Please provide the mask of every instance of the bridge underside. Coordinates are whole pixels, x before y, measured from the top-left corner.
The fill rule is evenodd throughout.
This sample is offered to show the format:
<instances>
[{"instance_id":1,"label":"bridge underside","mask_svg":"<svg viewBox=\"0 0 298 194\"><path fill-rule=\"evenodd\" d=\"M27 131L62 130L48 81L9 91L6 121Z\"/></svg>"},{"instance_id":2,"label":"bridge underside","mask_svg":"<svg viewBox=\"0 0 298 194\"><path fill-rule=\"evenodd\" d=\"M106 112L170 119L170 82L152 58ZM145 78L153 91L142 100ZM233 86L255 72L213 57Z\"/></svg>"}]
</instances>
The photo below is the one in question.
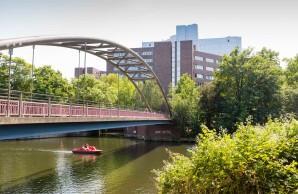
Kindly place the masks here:
<instances>
[{"instance_id":1,"label":"bridge underside","mask_svg":"<svg viewBox=\"0 0 298 194\"><path fill-rule=\"evenodd\" d=\"M170 120L123 120L119 121L97 121L75 122L69 122L43 123L36 123L8 124L0 125L0 140L22 138L38 136L44 136L58 134L77 132L89 131L96 130L103 130L107 129L120 128L138 126L154 125L161 124L170 124Z\"/></svg>"}]
</instances>

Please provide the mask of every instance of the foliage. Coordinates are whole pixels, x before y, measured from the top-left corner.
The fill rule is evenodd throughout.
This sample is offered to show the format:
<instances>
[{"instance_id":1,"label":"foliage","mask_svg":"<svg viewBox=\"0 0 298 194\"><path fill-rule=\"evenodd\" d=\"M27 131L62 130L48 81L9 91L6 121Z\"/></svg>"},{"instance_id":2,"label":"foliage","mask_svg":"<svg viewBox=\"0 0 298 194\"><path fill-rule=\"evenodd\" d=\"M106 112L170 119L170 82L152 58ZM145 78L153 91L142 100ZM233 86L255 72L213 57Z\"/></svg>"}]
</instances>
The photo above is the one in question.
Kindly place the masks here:
<instances>
[{"instance_id":1,"label":"foliage","mask_svg":"<svg viewBox=\"0 0 298 194\"><path fill-rule=\"evenodd\" d=\"M148 102L148 103L153 110L160 110L161 107L163 102L164 102L162 93L161 92L156 82L151 80L149 80L142 84L140 84L141 91L143 92L143 93ZM137 96L136 98L138 99ZM138 93L137 95L139 95Z\"/></svg>"},{"instance_id":2,"label":"foliage","mask_svg":"<svg viewBox=\"0 0 298 194\"><path fill-rule=\"evenodd\" d=\"M215 72L214 90L215 94L212 96L217 96L217 108L210 111L217 111L215 112L210 112L207 114L215 114L215 122L217 129L223 127L228 129L233 133L236 124L245 121L246 118L251 115L253 119L252 123L265 123L268 117L270 116L274 118L279 116L281 104L280 88L282 84L282 78L281 80L282 70L280 66L279 66L278 53L265 48L254 54L252 49L246 49L241 52L237 47L229 56L225 55L219 66L220 71ZM203 112L207 112L208 110L201 109Z\"/></svg>"},{"instance_id":3,"label":"foliage","mask_svg":"<svg viewBox=\"0 0 298 194\"><path fill-rule=\"evenodd\" d=\"M12 91L13 90L25 91L29 92L31 87L32 78L31 77L31 73L32 65L27 63L24 59L18 58L12 58L11 63L11 82L10 82ZM8 81L9 61L9 56L4 55L0 52L0 88L8 88Z\"/></svg>"},{"instance_id":4,"label":"foliage","mask_svg":"<svg viewBox=\"0 0 298 194\"><path fill-rule=\"evenodd\" d=\"M216 87L215 83L213 82L208 82L210 83L205 83L200 89L200 93L201 97L199 101L199 107L200 107L199 111L200 117L199 115L200 121L200 122L205 124L208 128L215 128L215 124L214 121L216 120L216 116L218 115L214 114L219 112L219 103L218 105L219 99L219 94L215 91Z\"/></svg>"},{"instance_id":5,"label":"foliage","mask_svg":"<svg viewBox=\"0 0 298 194\"><path fill-rule=\"evenodd\" d=\"M287 67L285 71L286 79L286 80L288 84L288 85L293 86L294 86L298 87L298 54L292 59L285 59L285 60L287 63Z\"/></svg>"},{"instance_id":6,"label":"foliage","mask_svg":"<svg viewBox=\"0 0 298 194\"><path fill-rule=\"evenodd\" d=\"M169 102L172 110L172 118L173 122L180 131L183 136L193 136L197 135L199 127L197 126L198 122L198 106L197 106L199 98L199 94L198 89L195 82L190 78L188 74L183 74L180 79L176 87L170 89L170 95L169 93L170 98Z\"/></svg>"},{"instance_id":7,"label":"foliage","mask_svg":"<svg viewBox=\"0 0 298 194\"><path fill-rule=\"evenodd\" d=\"M292 59L284 59L287 63L287 67L284 72L285 76L286 83L283 88L282 91L283 97L282 101L283 105L283 113L294 113L297 119L298 117L298 54Z\"/></svg>"},{"instance_id":8,"label":"foliage","mask_svg":"<svg viewBox=\"0 0 298 194\"><path fill-rule=\"evenodd\" d=\"M286 113L294 114L298 119L298 87L293 87L289 86L282 90L283 97L282 99L283 109L283 114L288 114Z\"/></svg>"},{"instance_id":9,"label":"foliage","mask_svg":"<svg viewBox=\"0 0 298 194\"><path fill-rule=\"evenodd\" d=\"M1 53L0 54L0 88L8 88L8 63L7 56L6 56Z\"/></svg>"},{"instance_id":10,"label":"foliage","mask_svg":"<svg viewBox=\"0 0 298 194\"><path fill-rule=\"evenodd\" d=\"M34 73L34 88L33 92L43 94L60 96L65 97L73 97L74 95L73 89L71 84L68 81L68 80L62 77L62 72L53 70L50 66L43 66L36 69Z\"/></svg>"},{"instance_id":11,"label":"foliage","mask_svg":"<svg viewBox=\"0 0 298 194\"><path fill-rule=\"evenodd\" d=\"M175 153L170 153L171 162L166 161L162 170L155 170L157 185L160 193L253 193L291 193L298 192L298 171L297 167L298 147L298 122L295 120L289 120L281 122L269 120L265 126L252 126L250 122L245 125L239 125L237 131L232 135L223 132L219 134L214 131L204 128L197 141L197 146L190 153L190 157Z\"/></svg>"},{"instance_id":12,"label":"foliage","mask_svg":"<svg viewBox=\"0 0 298 194\"><path fill-rule=\"evenodd\" d=\"M101 88L104 92L106 96L105 97L105 101L110 103L117 104L118 102L118 75L116 74L108 74L110 75L100 77L99 81L100 81L104 84L102 88ZM134 85L129 81L126 77L124 78L120 76L119 79L119 105L122 106L129 106L131 107L135 105L134 97L135 89Z\"/></svg>"},{"instance_id":13,"label":"foliage","mask_svg":"<svg viewBox=\"0 0 298 194\"><path fill-rule=\"evenodd\" d=\"M74 88L75 98L78 99L84 99L90 101L95 101L99 102L104 101L105 97L105 95L101 89L101 88L105 87L101 85L104 84L98 80L93 76L89 74L86 74L86 82L84 85L84 75L82 75L78 78L73 78L71 82Z\"/></svg>"}]
</instances>

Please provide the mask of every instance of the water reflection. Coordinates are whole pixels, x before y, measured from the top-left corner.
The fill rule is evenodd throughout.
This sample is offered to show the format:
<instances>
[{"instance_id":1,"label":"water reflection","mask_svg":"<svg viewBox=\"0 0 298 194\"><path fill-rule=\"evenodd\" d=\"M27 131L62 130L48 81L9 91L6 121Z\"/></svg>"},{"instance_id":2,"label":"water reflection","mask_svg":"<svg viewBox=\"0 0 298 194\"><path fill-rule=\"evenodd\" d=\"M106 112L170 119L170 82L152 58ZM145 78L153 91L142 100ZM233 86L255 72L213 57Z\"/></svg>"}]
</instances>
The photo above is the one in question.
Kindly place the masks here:
<instances>
[{"instance_id":1,"label":"water reflection","mask_svg":"<svg viewBox=\"0 0 298 194\"><path fill-rule=\"evenodd\" d=\"M185 154L187 145L168 144L153 142L137 142L132 140L116 138L54 138L52 139L31 140L23 141L12 141L0 142L0 192L3 193L104 193L156 193L152 179L153 174L151 172L152 169L161 167L163 163L162 161L168 158L165 147ZM71 150L86 143L88 143L104 151L101 155L84 155L72 154Z\"/></svg>"},{"instance_id":2,"label":"water reflection","mask_svg":"<svg viewBox=\"0 0 298 194\"><path fill-rule=\"evenodd\" d=\"M78 155L78 157L80 157L83 162L95 162L96 158L96 156L94 155Z\"/></svg>"}]
</instances>

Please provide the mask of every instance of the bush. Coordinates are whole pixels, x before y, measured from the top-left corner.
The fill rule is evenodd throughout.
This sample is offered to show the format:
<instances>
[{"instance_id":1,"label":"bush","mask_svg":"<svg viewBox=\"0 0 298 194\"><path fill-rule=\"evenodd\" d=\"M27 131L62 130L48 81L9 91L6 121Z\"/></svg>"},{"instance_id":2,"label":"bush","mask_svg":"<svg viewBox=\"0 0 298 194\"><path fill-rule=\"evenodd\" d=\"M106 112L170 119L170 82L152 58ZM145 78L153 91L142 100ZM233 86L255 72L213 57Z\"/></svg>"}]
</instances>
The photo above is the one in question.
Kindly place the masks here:
<instances>
[{"instance_id":1,"label":"bush","mask_svg":"<svg viewBox=\"0 0 298 194\"><path fill-rule=\"evenodd\" d=\"M298 172L297 168L298 146L298 124L296 120L282 121L284 122L270 120L265 126L253 126L249 123L246 125L239 125L237 131L232 135L223 132L219 134L206 128L203 129L203 134L200 134L197 141L197 145L193 150L190 157L175 153L170 153L171 162L166 161L162 170L153 170L156 175L157 186L160 193L291 193L298 192Z\"/></svg>"}]
</instances>

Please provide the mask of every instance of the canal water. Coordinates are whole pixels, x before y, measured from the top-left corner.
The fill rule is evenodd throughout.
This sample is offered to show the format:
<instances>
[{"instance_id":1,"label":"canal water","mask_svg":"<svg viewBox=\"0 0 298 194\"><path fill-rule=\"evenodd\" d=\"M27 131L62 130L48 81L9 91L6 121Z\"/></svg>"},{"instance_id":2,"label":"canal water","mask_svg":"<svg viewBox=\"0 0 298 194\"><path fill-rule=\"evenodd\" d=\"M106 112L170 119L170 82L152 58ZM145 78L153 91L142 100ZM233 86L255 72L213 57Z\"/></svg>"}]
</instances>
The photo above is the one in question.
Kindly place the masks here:
<instances>
[{"instance_id":1,"label":"canal water","mask_svg":"<svg viewBox=\"0 0 298 194\"><path fill-rule=\"evenodd\" d=\"M186 148L191 145L175 143L148 142L132 140L132 139L103 137L97 138L68 137L66 138L56 138L27 140L5 141L0 141L0 193L111 193L123 194L126 193L157 193L154 183L154 174L151 170L163 167L163 161L169 158L166 148L172 151L188 155ZM82 155L72 154L71 150L76 147L81 147L85 142L98 148L103 150L102 154L97 156L93 155Z\"/></svg>"}]
</instances>

